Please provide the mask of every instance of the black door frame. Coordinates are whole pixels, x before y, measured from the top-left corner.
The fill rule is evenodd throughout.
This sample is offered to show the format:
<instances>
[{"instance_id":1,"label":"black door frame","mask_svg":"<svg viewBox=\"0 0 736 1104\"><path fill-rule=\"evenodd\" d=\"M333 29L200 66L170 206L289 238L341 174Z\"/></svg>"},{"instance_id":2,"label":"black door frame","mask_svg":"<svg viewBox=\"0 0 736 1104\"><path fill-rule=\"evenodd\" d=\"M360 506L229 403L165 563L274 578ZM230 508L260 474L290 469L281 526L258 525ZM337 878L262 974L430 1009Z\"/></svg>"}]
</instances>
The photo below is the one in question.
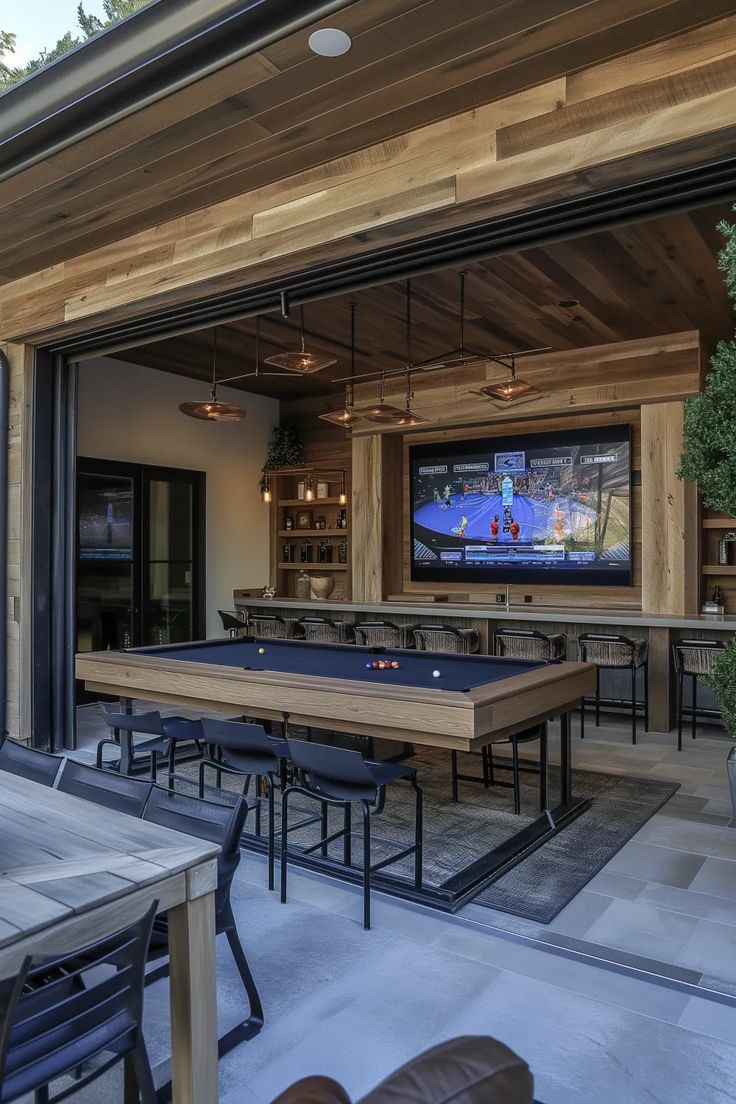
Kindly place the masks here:
<instances>
[{"instance_id":1,"label":"black door frame","mask_svg":"<svg viewBox=\"0 0 736 1104\"><path fill-rule=\"evenodd\" d=\"M73 738L73 621L69 617L69 535L58 530L68 520L76 458L74 431L75 362L260 313L278 310L285 291L294 305L525 248L531 248L720 201L736 199L736 155L584 195L562 199L334 261L320 263L246 287L90 330L37 350L34 413L33 565L32 694L35 741L39 746L67 746Z\"/></svg>"},{"instance_id":2,"label":"black door frame","mask_svg":"<svg viewBox=\"0 0 736 1104\"><path fill-rule=\"evenodd\" d=\"M75 477L82 471L95 475L108 475L129 478L133 485L134 502L133 523L133 645L149 643L143 639L145 626L144 603L146 565L150 564L150 524L149 497L144 491L145 484L157 479L173 481L186 476L194 491L192 499L192 612L194 637L204 636L206 621L206 473L198 470L151 464L77 456ZM77 549L76 566L80 563L77 530L76 537Z\"/></svg>"}]
</instances>

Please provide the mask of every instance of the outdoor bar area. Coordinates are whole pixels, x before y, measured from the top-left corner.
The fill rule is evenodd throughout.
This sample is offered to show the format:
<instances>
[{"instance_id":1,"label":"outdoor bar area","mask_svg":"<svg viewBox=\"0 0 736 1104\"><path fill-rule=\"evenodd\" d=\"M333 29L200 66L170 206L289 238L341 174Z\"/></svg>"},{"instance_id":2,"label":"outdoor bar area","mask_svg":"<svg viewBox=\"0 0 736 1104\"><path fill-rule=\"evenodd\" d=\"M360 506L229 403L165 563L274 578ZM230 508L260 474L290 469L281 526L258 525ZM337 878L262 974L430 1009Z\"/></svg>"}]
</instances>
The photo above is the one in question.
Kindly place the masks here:
<instances>
[{"instance_id":1,"label":"outdoor bar area","mask_svg":"<svg viewBox=\"0 0 736 1104\"><path fill-rule=\"evenodd\" d=\"M43 0L0 19L0 603L6 614L0 661L0 1104L219 1104L703 1104L728 1104L736 1081L736 610L736 2L671 0L444 3L440 0L181 0L112 0L53 13L71 27L54 49Z\"/></svg>"}]
</instances>

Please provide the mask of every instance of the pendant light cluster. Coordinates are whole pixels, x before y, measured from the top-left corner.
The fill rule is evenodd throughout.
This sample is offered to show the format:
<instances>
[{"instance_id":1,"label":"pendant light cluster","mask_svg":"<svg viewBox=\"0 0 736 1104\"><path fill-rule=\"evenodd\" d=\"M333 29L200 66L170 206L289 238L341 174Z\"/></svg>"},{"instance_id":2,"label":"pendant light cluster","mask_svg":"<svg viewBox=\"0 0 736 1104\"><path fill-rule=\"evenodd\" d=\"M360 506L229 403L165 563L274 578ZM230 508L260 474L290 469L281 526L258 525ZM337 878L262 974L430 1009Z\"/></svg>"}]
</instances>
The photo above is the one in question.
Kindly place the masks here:
<instances>
[{"instance_id":1,"label":"pendant light cluster","mask_svg":"<svg viewBox=\"0 0 736 1104\"><path fill-rule=\"evenodd\" d=\"M445 355L418 362L413 361L412 334L412 304L411 281L407 278L405 286L406 308L406 355L404 368L356 374L356 305L352 302L350 310L350 376L332 382L346 384L343 408L319 415L320 419L347 429L363 419L381 426L413 428L428 421L411 407L415 397L412 382L417 374L456 367L485 367L498 366L508 372L508 376L469 393L506 405L539 394L538 389L516 375L516 354L487 354L468 349L465 344L465 295L466 273L461 271L459 295L459 346ZM264 363L280 370L276 372L260 372L260 318L256 318L255 370L217 381L217 329L213 329L213 355L212 382L209 401L187 402L180 404L180 410L190 417L210 421L240 421L247 413L240 405L217 401L217 385L249 378L303 376L315 374L337 363L336 359L307 349L304 308L300 307L300 335L298 348L266 357ZM355 408L355 383L359 381L379 380L378 400L372 406ZM405 398L403 408L385 401L386 383L400 376L405 376ZM262 501L271 502L271 488L268 473L264 473L261 488ZM281 313L285 319L290 313L288 293L284 290L281 294ZM307 472L306 501L315 499L310 476ZM529 349L523 353L543 352L547 349Z\"/></svg>"}]
</instances>

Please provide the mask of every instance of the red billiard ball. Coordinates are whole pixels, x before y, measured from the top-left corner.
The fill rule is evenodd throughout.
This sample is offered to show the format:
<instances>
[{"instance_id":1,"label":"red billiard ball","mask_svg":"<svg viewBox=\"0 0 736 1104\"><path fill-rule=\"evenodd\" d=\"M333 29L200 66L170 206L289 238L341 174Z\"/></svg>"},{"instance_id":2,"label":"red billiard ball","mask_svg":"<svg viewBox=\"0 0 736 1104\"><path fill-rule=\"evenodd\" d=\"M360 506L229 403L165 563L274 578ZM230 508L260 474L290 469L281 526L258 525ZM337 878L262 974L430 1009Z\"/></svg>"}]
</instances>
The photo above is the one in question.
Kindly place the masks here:
<instances>
[{"instance_id":1,"label":"red billiard ball","mask_svg":"<svg viewBox=\"0 0 736 1104\"><path fill-rule=\"evenodd\" d=\"M379 668L380 665L378 661L373 661L372 666L374 670Z\"/></svg>"}]
</instances>

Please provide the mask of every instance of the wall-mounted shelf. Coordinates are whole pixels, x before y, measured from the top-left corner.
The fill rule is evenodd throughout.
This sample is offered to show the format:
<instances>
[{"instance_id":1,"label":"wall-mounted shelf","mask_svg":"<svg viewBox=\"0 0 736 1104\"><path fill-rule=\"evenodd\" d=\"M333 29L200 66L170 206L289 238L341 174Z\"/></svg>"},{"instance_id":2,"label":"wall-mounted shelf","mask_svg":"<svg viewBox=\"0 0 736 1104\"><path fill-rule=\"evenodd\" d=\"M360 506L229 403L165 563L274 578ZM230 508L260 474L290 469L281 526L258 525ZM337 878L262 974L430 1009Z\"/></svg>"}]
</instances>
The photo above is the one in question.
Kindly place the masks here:
<instances>
[{"instance_id":1,"label":"wall-mounted shelf","mask_svg":"<svg viewBox=\"0 0 736 1104\"><path fill-rule=\"evenodd\" d=\"M331 505L340 505L339 497L316 498L309 500L296 498L294 499L281 499L276 504L281 507L301 507L305 509L313 509L320 506Z\"/></svg>"},{"instance_id":2,"label":"wall-mounted shelf","mask_svg":"<svg viewBox=\"0 0 736 1104\"><path fill-rule=\"evenodd\" d=\"M713 576L724 575L736 575L736 565L703 565L702 572L705 575Z\"/></svg>"},{"instance_id":3,"label":"wall-mounted shelf","mask_svg":"<svg viewBox=\"0 0 736 1104\"><path fill-rule=\"evenodd\" d=\"M339 571L348 571L348 565L344 563L319 563L315 562L307 563L284 563L282 562L277 565L279 570L298 570L307 572L314 571L322 572Z\"/></svg>"},{"instance_id":4,"label":"wall-mounted shelf","mask_svg":"<svg viewBox=\"0 0 736 1104\"><path fill-rule=\"evenodd\" d=\"M278 536L288 538L315 537L340 537L348 533L348 528L336 529L304 529L278 530Z\"/></svg>"},{"instance_id":5,"label":"wall-mounted shelf","mask_svg":"<svg viewBox=\"0 0 736 1104\"><path fill-rule=\"evenodd\" d=\"M736 518L717 519L705 518L702 522L702 527L705 529L721 529L725 530L732 529L736 529Z\"/></svg>"}]
</instances>

